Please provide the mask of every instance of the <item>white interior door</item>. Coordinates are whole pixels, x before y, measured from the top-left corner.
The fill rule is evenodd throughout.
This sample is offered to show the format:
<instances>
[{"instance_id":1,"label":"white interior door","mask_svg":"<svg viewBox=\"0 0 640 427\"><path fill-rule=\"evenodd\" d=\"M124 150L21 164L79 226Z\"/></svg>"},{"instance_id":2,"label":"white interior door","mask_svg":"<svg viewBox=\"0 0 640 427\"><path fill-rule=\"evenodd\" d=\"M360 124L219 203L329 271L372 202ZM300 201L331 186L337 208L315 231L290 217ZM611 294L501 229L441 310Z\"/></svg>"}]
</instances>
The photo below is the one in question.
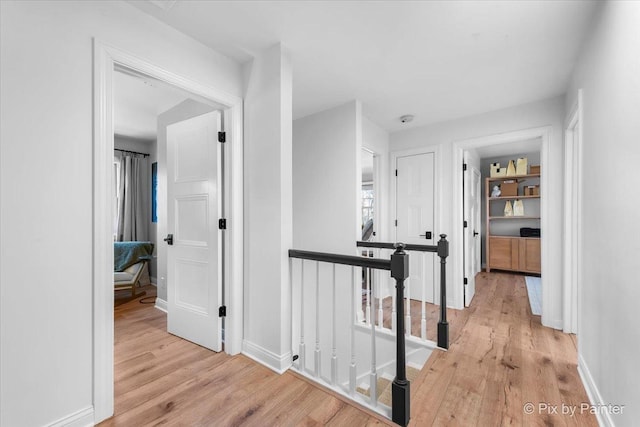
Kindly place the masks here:
<instances>
[{"instance_id":1,"label":"white interior door","mask_svg":"<svg viewBox=\"0 0 640 427\"><path fill-rule=\"evenodd\" d=\"M167 230L173 237L173 242L168 246L167 263L168 332L215 351L221 351L221 333L222 321L218 314L221 297L221 272L220 268L221 242L218 229L220 185L220 149L217 137L220 126L220 113L216 111L167 126L167 199L168 207Z\"/></svg>"},{"instance_id":2,"label":"white interior door","mask_svg":"<svg viewBox=\"0 0 640 427\"><path fill-rule=\"evenodd\" d=\"M424 153L410 156L398 157L396 161L397 178L396 183L396 241L411 244L434 245L436 241L434 226L434 153ZM412 252L409 259L410 269L410 275L407 283L405 295L412 299L420 300L424 298L427 302L435 303L436 294L434 261L436 256L432 253Z\"/></svg>"},{"instance_id":3,"label":"white interior door","mask_svg":"<svg viewBox=\"0 0 640 427\"><path fill-rule=\"evenodd\" d=\"M464 174L464 203L465 209L464 216L467 223L464 236L465 242L465 278L468 280L464 286L465 306L469 306L475 293L475 276L481 269L481 252L480 254L481 240L480 236L481 226L480 206L481 200L481 175L479 170L473 165L467 163L467 168Z\"/></svg>"}]
</instances>

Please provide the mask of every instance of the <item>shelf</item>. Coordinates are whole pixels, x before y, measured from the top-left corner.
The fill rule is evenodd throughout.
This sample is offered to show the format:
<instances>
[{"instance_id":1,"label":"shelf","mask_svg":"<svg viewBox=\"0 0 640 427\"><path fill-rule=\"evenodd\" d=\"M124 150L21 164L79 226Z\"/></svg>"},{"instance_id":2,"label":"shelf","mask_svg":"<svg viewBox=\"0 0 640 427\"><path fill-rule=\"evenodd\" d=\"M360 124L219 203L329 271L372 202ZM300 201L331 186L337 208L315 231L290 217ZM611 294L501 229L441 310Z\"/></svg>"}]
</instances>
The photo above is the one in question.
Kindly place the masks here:
<instances>
[{"instance_id":1,"label":"shelf","mask_svg":"<svg viewBox=\"0 0 640 427\"><path fill-rule=\"evenodd\" d=\"M488 182L497 181L514 180L521 181L525 180L529 178L539 178L540 174L536 174L518 175L512 176L490 177L485 178Z\"/></svg>"},{"instance_id":2,"label":"shelf","mask_svg":"<svg viewBox=\"0 0 640 427\"><path fill-rule=\"evenodd\" d=\"M494 217L489 217L489 220L502 219L538 219L536 220L542 219L538 216L492 216Z\"/></svg>"},{"instance_id":3,"label":"shelf","mask_svg":"<svg viewBox=\"0 0 640 427\"><path fill-rule=\"evenodd\" d=\"M509 200L530 199L539 199L541 195L534 195L530 196L517 196L493 197L489 197L488 201L505 200Z\"/></svg>"}]
</instances>

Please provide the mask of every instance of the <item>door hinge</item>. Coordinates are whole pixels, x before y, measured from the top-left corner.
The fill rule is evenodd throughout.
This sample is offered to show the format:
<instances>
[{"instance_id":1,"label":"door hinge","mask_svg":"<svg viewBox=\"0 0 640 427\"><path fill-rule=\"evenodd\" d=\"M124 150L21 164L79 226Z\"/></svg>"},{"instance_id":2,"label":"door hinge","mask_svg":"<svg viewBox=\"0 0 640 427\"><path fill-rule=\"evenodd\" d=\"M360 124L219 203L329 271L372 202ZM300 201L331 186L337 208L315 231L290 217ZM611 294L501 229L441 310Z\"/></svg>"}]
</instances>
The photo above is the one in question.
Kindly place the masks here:
<instances>
[{"instance_id":1,"label":"door hinge","mask_svg":"<svg viewBox=\"0 0 640 427\"><path fill-rule=\"evenodd\" d=\"M465 277L463 280L463 284L466 285L468 285L468 279Z\"/></svg>"},{"instance_id":2,"label":"door hinge","mask_svg":"<svg viewBox=\"0 0 640 427\"><path fill-rule=\"evenodd\" d=\"M395 169L395 174L396 178L398 175L398 171L399 170Z\"/></svg>"},{"instance_id":3,"label":"door hinge","mask_svg":"<svg viewBox=\"0 0 640 427\"><path fill-rule=\"evenodd\" d=\"M398 224L398 220L396 218L395 223L396 228Z\"/></svg>"},{"instance_id":4,"label":"door hinge","mask_svg":"<svg viewBox=\"0 0 640 427\"><path fill-rule=\"evenodd\" d=\"M219 219L219 229L224 230L227 228L226 221L226 219L222 218L223 219Z\"/></svg>"},{"instance_id":5,"label":"door hinge","mask_svg":"<svg viewBox=\"0 0 640 427\"><path fill-rule=\"evenodd\" d=\"M226 309L226 305L225 307L224 305L219 307L219 317L226 317L227 313Z\"/></svg>"},{"instance_id":6,"label":"door hinge","mask_svg":"<svg viewBox=\"0 0 640 427\"><path fill-rule=\"evenodd\" d=\"M226 141L226 132L218 132L218 141L221 143L225 143Z\"/></svg>"},{"instance_id":7,"label":"door hinge","mask_svg":"<svg viewBox=\"0 0 640 427\"><path fill-rule=\"evenodd\" d=\"M467 169L467 164L465 163L463 163L463 171L466 171Z\"/></svg>"},{"instance_id":8,"label":"door hinge","mask_svg":"<svg viewBox=\"0 0 640 427\"><path fill-rule=\"evenodd\" d=\"M463 221L463 227L466 228L468 227L468 223L465 219L465 221Z\"/></svg>"}]
</instances>

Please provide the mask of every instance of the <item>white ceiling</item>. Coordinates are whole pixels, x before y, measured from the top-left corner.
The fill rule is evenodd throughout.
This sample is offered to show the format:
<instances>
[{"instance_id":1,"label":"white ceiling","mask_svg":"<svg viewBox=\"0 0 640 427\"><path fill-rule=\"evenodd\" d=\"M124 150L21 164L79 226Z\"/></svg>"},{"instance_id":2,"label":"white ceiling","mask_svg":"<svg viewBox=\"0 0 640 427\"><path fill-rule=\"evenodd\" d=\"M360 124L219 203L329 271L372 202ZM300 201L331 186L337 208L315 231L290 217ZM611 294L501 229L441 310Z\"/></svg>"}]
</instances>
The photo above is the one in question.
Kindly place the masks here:
<instances>
[{"instance_id":1,"label":"white ceiling","mask_svg":"<svg viewBox=\"0 0 640 427\"><path fill-rule=\"evenodd\" d=\"M389 131L419 126L508 107L560 95L565 92L571 72L596 4L591 1L258 1L142 1L129 1L132 5L239 62L249 61L259 51L280 42L291 51L293 67L294 118L298 118L356 99L362 100L365 115ZM412 124L400 124L399 117L404 114L415 114Z\"/></svg>"},{"instance_id":2,"label":"white ceiling","mask_svg":"<svg viewBox=\"0 0 640 427\"><path fill-rule=\"evenodd\" d=\"M514 156L540 152L541 148L541 137L523 141L517 141L482 147L475 149L480 159L504 157L502 156Z\"/></svg>"},{"instance_id":3,"label":"white ceiling","mask_svg":"<svg viewBox=\"0 0 640 427\"><path fill-rule=\"evenodd\" d=\"M152 79L117 71L114 75L114 134L147 141L155 141L157 133L157 116L189 98L187 94Z\"/></svg>"}]
</instances>

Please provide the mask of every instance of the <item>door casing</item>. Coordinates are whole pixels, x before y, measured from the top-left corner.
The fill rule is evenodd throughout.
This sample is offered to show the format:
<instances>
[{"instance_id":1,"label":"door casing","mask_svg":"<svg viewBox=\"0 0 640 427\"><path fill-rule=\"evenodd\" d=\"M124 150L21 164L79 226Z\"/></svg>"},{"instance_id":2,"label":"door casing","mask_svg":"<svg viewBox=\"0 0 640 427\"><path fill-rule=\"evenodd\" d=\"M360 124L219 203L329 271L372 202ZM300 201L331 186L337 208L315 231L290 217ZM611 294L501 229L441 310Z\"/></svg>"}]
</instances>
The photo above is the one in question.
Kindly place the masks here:
<instances>
[{"instance_id":1,"label":"door casing","mask_svg":"<svg viewBox=\"0 0 640 427\"><path fill-rule=\"evenodd\" d=\"M228 148L225 152L225 163L230 166L225 169L225 215L230 224L225 241L225 292L227 306L225 352L235 355L241 351L243 324L243 228L243 103L241 98L205 85L152 63L94 38L94 65L93 86L94 90L93 181L93 246L92 250L93 278L93 396L94 422L98 423L114 413L114 377L113 254L111 226L111 185L114 142L113 125L113 77L116 67L128 68L224 106L224 119Z\"/></svg>"}]
</instances>

